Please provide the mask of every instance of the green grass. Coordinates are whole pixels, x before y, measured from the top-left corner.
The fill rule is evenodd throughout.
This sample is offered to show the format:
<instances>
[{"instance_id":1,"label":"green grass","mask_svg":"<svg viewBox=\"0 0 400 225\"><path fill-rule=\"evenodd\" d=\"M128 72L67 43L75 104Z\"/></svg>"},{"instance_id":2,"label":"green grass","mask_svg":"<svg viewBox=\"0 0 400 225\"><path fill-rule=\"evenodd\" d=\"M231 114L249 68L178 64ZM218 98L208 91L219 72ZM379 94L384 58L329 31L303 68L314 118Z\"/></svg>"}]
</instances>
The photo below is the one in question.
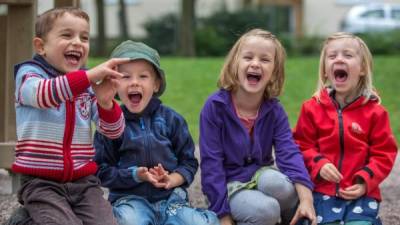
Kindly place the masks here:
<instances>
[{"instance_id":1,"label":"green grass","mask_svg":"<svg viewBox=\"0 0 400 225\"><path fill-rule=\"evenodd\" d=\"M217 89L216 84L221 67L223 63L223 58L170 58L164 57L161 61L161 66L166 71L167 88L161 99L163 103L173 108L185 117L188 123L193 138L197 143L198 137L198 123L199 113L207 97ZM318 70L318 57L293 57L288 59L286 66L286 80L283 93L280 98L288 114L290 122L292 126L296 123L300 107L303 101L309 98L315 90ZM400 140L400 85L398 81L400 73L400 56L375 56L374 61L375 66L374 73L374 84L378 90L382 98L382 103L390 113L391 125L397 140ZM89 67L96 65L102 60L90 58Z\"/></svg>"}]
</instances>

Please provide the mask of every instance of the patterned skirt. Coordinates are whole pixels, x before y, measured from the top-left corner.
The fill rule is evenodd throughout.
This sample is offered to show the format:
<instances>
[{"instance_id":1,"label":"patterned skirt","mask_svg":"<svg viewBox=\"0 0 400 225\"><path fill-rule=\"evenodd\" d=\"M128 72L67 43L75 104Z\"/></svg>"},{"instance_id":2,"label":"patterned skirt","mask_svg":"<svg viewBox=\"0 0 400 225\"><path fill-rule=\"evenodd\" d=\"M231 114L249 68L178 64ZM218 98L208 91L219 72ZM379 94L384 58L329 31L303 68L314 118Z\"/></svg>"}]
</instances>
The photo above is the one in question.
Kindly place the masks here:
<instances>
[{"instance_id":1,"label":"patterned skirt","mask_svg":"<svg viewBox=\"0 0 400 225\"><path fill-rule=\"evenodd\" d=\"M382 224L378 216L379 206L379 202L374 199L365 196L361 198L353 200L346 200L338 197L325 195L320 193L315 192L313 193L314 201L314 206L316 211L317 219L318 224L322 224L336 222L340 224L344 224L351 221L368 221L375 225L380 225Z\"/></svg>"}]
</instances>

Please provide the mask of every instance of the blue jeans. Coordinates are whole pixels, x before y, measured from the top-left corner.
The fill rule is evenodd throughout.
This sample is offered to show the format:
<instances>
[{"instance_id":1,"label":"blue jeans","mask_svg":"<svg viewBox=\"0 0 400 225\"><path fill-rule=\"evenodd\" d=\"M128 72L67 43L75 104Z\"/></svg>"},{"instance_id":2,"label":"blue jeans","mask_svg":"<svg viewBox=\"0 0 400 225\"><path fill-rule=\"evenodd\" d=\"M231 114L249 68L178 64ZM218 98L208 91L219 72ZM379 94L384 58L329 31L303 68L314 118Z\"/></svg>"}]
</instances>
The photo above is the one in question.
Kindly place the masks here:
<instances>
[{"instance_id":1,"label":"blue jeans","mask_svg":"<svg viewBox=\"0 0 400 225\"><path fill-rule=\"evenodd\" d=\"M139 196L128 196L120 199L113 204L113 212L117 220L119 225L219 225L219 221L215 213L204 209L191 208L188 202L187 194L182 188L175 188L174 192L170 195L169 199L151 203L145 199Z\"/></svg>"}]
</instances>

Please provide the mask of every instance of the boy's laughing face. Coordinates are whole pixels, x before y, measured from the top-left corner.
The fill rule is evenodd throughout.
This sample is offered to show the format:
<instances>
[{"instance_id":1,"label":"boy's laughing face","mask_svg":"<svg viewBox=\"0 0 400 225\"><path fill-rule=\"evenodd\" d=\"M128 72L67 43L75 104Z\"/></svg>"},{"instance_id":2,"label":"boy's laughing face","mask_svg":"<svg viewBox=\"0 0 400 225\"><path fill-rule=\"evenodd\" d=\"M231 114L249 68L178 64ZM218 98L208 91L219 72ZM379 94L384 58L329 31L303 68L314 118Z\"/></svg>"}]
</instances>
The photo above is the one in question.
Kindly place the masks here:
<instances>
[{"instance_id":1,"label":"boy's laughing face","mask_svg":"<svg viewBox=\"0 0 400 225\"><path fill-rule=\"evenodd\" d=\"M146 107L150 101L154 93L158 92L160 85L160 81L154 68L148 61L139 59L119 66L118 71L125 75L120 81L118 89L118 94L121 100L130 112L135 113L141 113Z\"/></svg>"},{"instance_id":2,"label":"boy's laughing face","mask_svg":"<svg viewBox=\"0 0 400 225\"><path fill-rule=\"evenodd\" d=\"M51 30L49 32L43 39L36 37L34 40L34 46L38 54L45 58L47 62L58 70L63 73L67 73L78 70L85 65L88 57L89 47L89 24L85 19L75 16L69 13L64 13L63 15L55 20Z\"/></svg>"}]
</instances>

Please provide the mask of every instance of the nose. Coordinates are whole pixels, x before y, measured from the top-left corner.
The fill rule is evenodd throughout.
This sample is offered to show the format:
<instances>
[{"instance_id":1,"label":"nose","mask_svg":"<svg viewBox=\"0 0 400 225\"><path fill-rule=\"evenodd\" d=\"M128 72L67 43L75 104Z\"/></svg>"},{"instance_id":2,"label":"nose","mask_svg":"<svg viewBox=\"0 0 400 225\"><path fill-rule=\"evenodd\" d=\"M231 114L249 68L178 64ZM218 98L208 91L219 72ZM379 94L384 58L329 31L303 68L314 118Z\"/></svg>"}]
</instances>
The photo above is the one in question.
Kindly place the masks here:
<instances>
[{"instance_id":1,"label":"nose","mask_svg":"<svg viewBox=\"0 0 400 225\"><path fill-rule=\"evenodd\" d=\"M254 68L258 68L260 65L260 64L259 60L255 59L253 59L250 64L250 67Z\"/></svg>"},{"instance_id":2,"label":"nose","mask_svg":"<svg viewBox=\"0 0 400 225\"><path fill-rule=\"evenodd\" d=\"M134 87L139 85L139 80L134 76L132 77L131 78L129 82L129 86L130 86Z\"/></svg>"},{"instance_id":3,"label":"nose","mask_svg":"<svg viewBox=\"0 0 400 225\"><path fill-rule=\"evenodd\" d=\"M75 36L72 40L72 44L75 45L80 45L82 42L79 36Z\"/></svg>"}]
</instances>

